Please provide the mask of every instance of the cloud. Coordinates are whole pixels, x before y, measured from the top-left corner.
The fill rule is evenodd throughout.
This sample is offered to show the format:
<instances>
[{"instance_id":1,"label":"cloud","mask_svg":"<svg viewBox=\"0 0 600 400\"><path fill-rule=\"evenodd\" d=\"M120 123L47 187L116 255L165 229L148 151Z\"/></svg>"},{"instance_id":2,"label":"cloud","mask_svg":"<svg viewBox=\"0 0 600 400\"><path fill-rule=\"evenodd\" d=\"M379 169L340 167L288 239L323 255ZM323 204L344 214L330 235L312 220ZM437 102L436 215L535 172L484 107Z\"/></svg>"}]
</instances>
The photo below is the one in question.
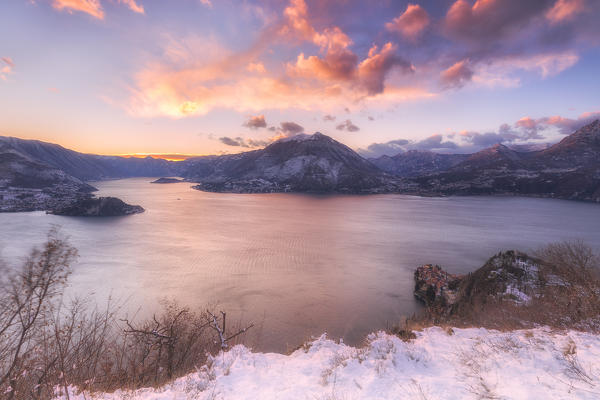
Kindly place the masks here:
<instances>
[{"instance_id":1,"label":"cloud","mask_svg":"<svg viewBox=\"0 0 600 400\"><path fill-rule=\"evenodd\" d=\"M405 12L401 15L393 19L392 21L385 24L386 29L393 32L397 32L406 38L413 41L422 34L425 28L429 25L430 21L428 14L423 8L418 5L412 4L409 3Z\"/></svg>"},{"instance_id":2,"label":"cloud","mask_svg":"<svg viewBox=\"0 0 600 400\"><path fill-rule=\"evenodd\" d=\"M295 135L304 132L304 128L300 125L294 122L282 122L280 125L280 129L284 134L289 135Z\"/></svg>"},{"instance_id":3,"label":"cloud","mask_svg":"<svg viewBox=\"0 0 600 400\"><path fill-rule=\"evenodd\" d=\"M338 81L347 82L352 86L366 91L366 95L374 95L384 91L384 81L389 71L396 66L405 71L412 71L412 64L396 55L397 46L388 41L379 51L375 44L371 47L366 58L360 61L358 56L349 47L354 43L339 27L335 26L319 32L313 27L308 19L308 10L304 0L292 0L284 12L288 22L282 31L287 34L291 33L311 42L320 48L321 56L313 55L307 56L303 53L299 54L295 63L288 63L287 68L288 75L297 78L322 81Z\"/></svg>"},{"instance_id":4,"label":"cloud","mask_svg":"<svg viewBox=\"0 0 600 400\"><path fill-rule=\"evenodd\" d=\"M358 68L358 72L360 83L367 91L368 95L375 95L384 92L384 81L391 68L398 67L405 72L413 72L414 68L411 63L396 55L397 46L388 41L379 51L377 46L373 45L369 51L368 57L359 64Z\"/></svg>"},{"instance_id":5,"label":"cloud","mask_svg":"<svg viewBox=\"0 0 600 400\"><path fill-rule=\"evenodd\" d=\"M224 144L230 146L242 146L241 142L242 144L243 139L239 137L234 139L235 138L227 137L222 137L218 139ZM245 146L243 146L243 147L247 147Z\"/></svg>"},{"instance_id":6,"label":"cloud","mask_svg":"<svg viewBox=\"0 0 600 400\"><path fill-rule=\"evenodd\" d=\"M137 13L144 14L145 14L145 11L143 5L139 4L137 4L135 0L119 0L119 4L120 3L127 5L129 9Z\"/></svg>"},{"instance_id":7,"label":"cloud","mask_svg":"<svg viewBox=\"0 0 600 400\"><path fill-rule=\"evenodd\" d=\"M76 11L86 13L93 17L101 20L104 19L105 14L100 0L52 0L52 7L58 10L64 10L70 13ZM116 0L118 3L126 5L131 11L141 14L146 14L143 5L137 3L136 0Z\"/></svg>"},{"instance_id":8,"label":"cloud","mask_svg":"<svg viewBox=\"0 0 600 400\"><path fill-rule=\"evenodd\" d=\"M584 0L557 0L553 7L548 10L545 15L546 17L551 23L556 24L571 20L577 15L584 11Z\"/></svg>"},{"instance_id":9,"label":"cloud","mask_svg":"<svg viewBox=\"0 0 600 400\"><path fill-rule=\"evenodd\" d=\"M352 123L348 118L347 120L346 120L340 124L339 123L336 127L337 130L345 130L349 132L355 132L360 130L360 128Z\"/></svg>"},{"instance_id":10,"label":"cloud","mask_svg":"<svg viewBox=\"0 0 600 400\"><path fill-rule=\"evenodd\" d=\"M253 148L264 147L270 144L274 141L280 137L270 138L266 140L255 139L249 138L250 139L245 139L241 137L236 137L234 138L225 136L225 137L218 138L220 142L228 146L236 147L249 148Z\"/></svg>"},{"instance_id":11,"label":"cloud","mask_svg":"<svg viewBox=\"0 0 600 400\"><path fill-rule=\"evenodd\" d=\"M261 74L266 73L266 69L263 63L261 62L250 62L246 67L247 72L252 72Z\"/></svg>"},{"instance_id":12,"label":"cloud","mask_svg":"<svg viewBox=\"0 0 600 400\"><path fill-rule=\"evenodd\" d=\"M538 131L544 130L553 127L561 134L567 135L572 133L578 129L600 118L600 111L595 111L591 112L586 112L575 118L567 118L558 115L533 119L529 117L524 117L516 123L527 129Z\"/></svg>"},{"instance_id":13,"label":"cloud","mask_svg":"<svg viewBox=\"0 0 600 400\"><path fill-rule=\"evenodd\" d=\"M336 117L332 115L328 115L330 114L323 116L323 121L335 121L336 119Z\"/></svg>"},{"instance_id":14,"label":"cloud","mask_svg":"<svg viewBox=\"0 0 600 400\"><path fill-rule=\"evenodd\" d=\"M385 84L386 77L394 67L410 72L414 69L410 63L396 55L396 46L389 42L381 48L372 45L366 57L362 60L348 48L353 42L339 27L333 26L317 32L308 19L306 4L303 0L293 0L285 10L281 21L264 28L250 47L243 51L231 51L211 37L204 38L172 40L164 46L164 53L161 59L146 64L136 75L127 103L123 105L130 114L143 117L166 116L178 118L205 114L216 108L227 108L242 112L257 112L267 109L278 109L331 110L339 107L341 101L367 104L373 100L377 103L406 101L431 95L426 90L416 87L406 87L394 88ZM289 46L295 40L308 41L319 48L320 55L306 55L301 51L294 62L286 62L284 71L268 71L256 73L257 67L251 65L263 64L258 58L276 46Z\"/></svg>"},{"instance_id":15,"label":"cloud","mask_svg":"<svg viewBox=\"0 0 600 400\"><path fill-rule=\"evenodd\" d=\"M443 87L448 88L459 88L463 86L472 79L474 73L468 64L468 60L462 60L457 62L445 70L440 74L440 80Z\"/></svg>"},{"instance_id":16,"label":"cloud","mask_svg":"<svg viewBox=\"0 0 600 400\"><path fill-rule=\"evenodd\" d=\"M104 19L104 12L101 5L100 0L53 0L52 6L58 10L65 10L70 13L73 11L77 11L86 13L98 19Z\"/></svg>"},{"instance_id":17,"label":"cloud","mask_svg":"<svg viewBox=\"0 0 600 400\"><path fill-rule=\"evenodd\" d=\"M267 124L264 115L258 115L256 116L252 116L242 125L244 126L253 129L263 128L267 127Z\"/></svg>"},{"instance_id":18,"label":"cloud","mask_svg":"<svg viewBox=\"0 0 600 400\"><path fill-rule=\"evenodd\" d=\"M405 152L405 146L411 142L404 139L397 139L399 140L394 140L383 143L373 143L368 146L367 149L358 149L357 152L366 158L376 158L385 155L392 156L401 153Z\"/></svg>"},{"instance_id":19,"label":"cloud","mask_svg":"<svg viewBox=\"0 0 600 400\"><path fill-rule=\"evenodd\" d=\"M578 48L571 44L571 37L579 38L585 29L589 38L576 42L586 44L598 36L589 34L593 18L585 13L576 13L558 27L549 23L546 14L560 0L531 0L526 2L513 0L452 0L445 16L437 21L416 4L409 5L400 16L390 22L397 29L406 29L408 36L422 34L420 26L437 25L427 31L437 40L427 40L420 46L400 46L393 40L380 40L391 35L370 32L379 21L372 21L358 32L342 13L330 15L334 7L327 2L310 2L311 10L304 0L291 0L280 10L274 12L245 49L226 46L213 36L191 39L187 37L174 39L162 44L163 54L147 61L133 76L129 94L122 104L131 115L144 117L167 116L175 118L203 115L220 108L255 114L273 110L296 109L335 114L346 104L355 109L370 107L386 108L404 102L433 97L432 88L457 89L469 85L491 88L520 86L525 79L548 79L575 65L579 61ZM416 60L416 68L410 60Z\"/></svg>"},{"instance_id":20,"label":"cloud","mask_svg":"<svg viewBox=\"0 0 600 400\"><path fill-rule=\"evenodd\" d=\"M390 141L383 143L373 143L368 146L367 149L358 149L357 152L367 158L376 158L384 155L393 156L397 154L412 150L423 151L446 152L449 150L455 150L459 148L458 144L449 140L444 140L444 136L440 134L434 134L422 140L417 141L413 140L399 139Z\"/></svg>"},{"instance_id":21,"label":"cloud","mask_svg":"<svg viewBox=\"0 0 600 400\"><path fill-rule=\"evenodd\" d=\"M0 57L0 80L6 80L8 79L8 75L12 74L12 71L14 67L14 64L13 60L9 57Z\"/></svg>"},{"instance_id":22,"label":"cloud","mask_svg":"<svg viewBox=\"0 0 600 400\"><path fill-rule=\"evenodd\" d=\"M288 129L288 131L283 131L283 127L277 129L273 127L272 131L276 131L276 134L272 136L265 139L253 138L233 137L225 136L218 139L221 143L231 147L248 148L252 149L265 147L280 139L293 135L291 132L297 130L297 124L291 123L286 123L295 125L285 125Z\"/></svg>"},{"instance_id":23,"label":"cloud","mask_svg":"<svg viewBox=\"0 0 600 400\"><path fill-rule=\"evenodd\" d=\"M504 123L497 130L485 132L471 131L461 131L444 135L434 134L423 140L413 140L399 139L381 143L372 143L365 149L357 149L358 153L365 157L374 158L384 155L392 156L409 150L430 151L442 153L473 153L497 144L504 144L522 151L534 150L547 147L549 141L555 141L559 139L551 133L570 134L582 127L600 118L600 111L585 112L576 118L566 118L559 115L534 119L528 116L523 117L513 124Z\"/></svg>"},{"instance_id":24,"label":"cloud","mask_svg":"<svg viewBox=\"0 0 600 400\"><path fill-rule=\"evenodd\" d=\"M536 17L543 14L552 4L554 0L476 0L472 6L470 1L464 0L456 0L449 9L444 20L444 26L446 31L450 36L475 42L487 41L491 40L498 41L515 32L530 22Z\"/></svg>"},{"instance_id":25,"label":"cloud","mask_svg":"<svg viewBox=\"0 0 600 400\"><path fill-rule=\"evenodd\" d=\"M501 57L469 67L474 71L470 79L478 85L490 87L518 87L521 83L521 76L518 74L524 72L536 73L543 79L555 76L576 64L579 60L579 56L571 50L562 52L544 53L531 55L509 56Z\"/></svg>"},{"instance_id":26,"label":"cloud","mask_svg":"<svg viewBox=\"0 0 600 400\"><path fill-rule=\"evenodd\" d=\"M459 148L457 144L451 141L443 141L443 135L439 134L434 134L434 135L410 145L410 149L426 151L429 151L445 149L454 149Z\"/></svg>"}]
</instances>

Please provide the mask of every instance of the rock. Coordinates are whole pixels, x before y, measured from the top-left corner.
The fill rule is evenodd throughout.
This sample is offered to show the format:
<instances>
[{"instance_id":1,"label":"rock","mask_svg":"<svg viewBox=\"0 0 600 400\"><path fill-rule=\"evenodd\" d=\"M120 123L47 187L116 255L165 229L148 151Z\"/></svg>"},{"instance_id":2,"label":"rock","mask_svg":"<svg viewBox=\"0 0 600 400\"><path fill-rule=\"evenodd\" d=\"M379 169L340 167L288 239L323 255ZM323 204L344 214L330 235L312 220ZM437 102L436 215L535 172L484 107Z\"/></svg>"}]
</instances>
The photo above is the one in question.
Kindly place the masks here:
<instances>
[{"instance_id":1,"label":"rock","mask_svg":"<svg viewBox=\"0 0 600 400\"><path fill-rule=\"evenodd\" d=\"M175 183L184 182L184 181L180 179L174 178L161 177L161 178L155 180L150 183L159 184L164 184Z\"/></svg>"},{"instance_id":2,"label":"rock","mask_svg":"<svg viewBox=\"0 0 600 400\"><path fill-rule=\"evenodd\" d=\"M69 216L103 217L116 216L121 216L135 214L144 212L144 209L138 205L130 205L115 197L106 197L92 198L80 199L66 206L49 211L50 214Z\"/></svg>"},{"instance_id":3,"label":"rock","mask_svg":"<svg viewBox=\"0 0 600 400\"><path fill-rule=\"evenodd\" d=\"M430 307L436 306L447 307L452 305L456 300L458 286L464 276L458 275L450 274L442 270L441 266L428 264L417 268L414 274L415 284L414 295Z\"/></svg>"},{"instance_id":4,"label":"rock","mask_svg":"<svg viewBox=\"0 0 600 400\"><path fill-rule=\"evenodd\" d=\"M499 253L492 257L480 268L473 272L463 276L449 274L437 265L424 265L416 269L414 276L415 282L414 295L427 305L426 318L437 323L459 326L478 326L496 329L518 329L542 325L546 325L562 329L579 325L586 326L600 323L600 279L585 268L593 269L593 262L589 261L590 267L577 267L577 259L574 255L573 264L564 265L539 259L517 251L508 251Z\"/></svg>"}]
</instances>

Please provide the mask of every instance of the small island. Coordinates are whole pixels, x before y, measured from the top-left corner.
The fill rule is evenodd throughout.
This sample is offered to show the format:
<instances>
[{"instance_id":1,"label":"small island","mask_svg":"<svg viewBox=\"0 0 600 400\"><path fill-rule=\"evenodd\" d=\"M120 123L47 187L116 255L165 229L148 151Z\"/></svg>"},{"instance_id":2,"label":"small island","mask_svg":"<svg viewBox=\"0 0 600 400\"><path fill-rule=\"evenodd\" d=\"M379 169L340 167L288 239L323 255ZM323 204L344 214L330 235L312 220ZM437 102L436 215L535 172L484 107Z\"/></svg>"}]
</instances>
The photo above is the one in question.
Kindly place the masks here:
<instances>
[{"instance_id":1,"label":"small island","mask_svg":"<svg viewBox=\"0 0 600 400\"><path fill-rule=\"evenodd\" d=\"M91 197L78 200L63 207L48 211L49 214L68 216L103 217L122 216L135 214L145 212L144 208L138 205L130 205L115 197Z\"/></svg>"},{"instance_id":2,"label":"small island","mask_svg":"<svg viewBox=\"0 0 600 400\"><path fill-rule=\"evenodd\" d=\"M173 178L162 177L153 181L149 183L160 184L166 184L183 182L185 181L181 180L182 179Z\"/></svg>"}]
</instances>

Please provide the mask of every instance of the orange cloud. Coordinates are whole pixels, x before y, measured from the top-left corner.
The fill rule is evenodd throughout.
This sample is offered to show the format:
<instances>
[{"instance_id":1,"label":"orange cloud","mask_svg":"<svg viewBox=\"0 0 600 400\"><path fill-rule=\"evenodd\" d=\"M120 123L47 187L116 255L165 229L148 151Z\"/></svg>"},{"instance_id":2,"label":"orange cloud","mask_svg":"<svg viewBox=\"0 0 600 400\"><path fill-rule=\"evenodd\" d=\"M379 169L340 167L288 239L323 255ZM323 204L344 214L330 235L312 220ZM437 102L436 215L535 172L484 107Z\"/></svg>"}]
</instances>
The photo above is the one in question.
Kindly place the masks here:
<instances>
[{"instance_id":1,"label":"orange cloud","mask_svg":"<svg viewBox=\"0 0 600 400\"><path fill-rule=\"evenodd\" d=\"M70 13L77 11L86 13L98 19L104 19L104 11L100 0L53 0L52 7L58 10L65 10ZM125 5L131 10L137 13L144 14L145 12L144 7L136 2L136 0L112 0Z\"/></svg>"},{"instance_id":2,"label":"orange cloud","mask_svg":"<svg viewBox=\"0 0 600 400\"><path fill-rule=\"evenodd\" d=\"M319 47L322 56L306 56L302 52L297 58L295 64L287 64L287 74L293 77L332 83L339 82L345 82L354 89L364 92L356 95L372 95L383 92L384 87L384 81L387 74L393 67L400 66L406 70L411 70L412 66L404 60L396 56L397 47L391 43L386 43L379 52L378 47L374 45L369 51L367 58L359 62L359 57L348 48L354 43L339 27L328 28L321 32L316 31L307 18L307 8L304 0L292 0L291 5L285 9L284 14L289 22L283 31L287 33L295 33L304 39L310 41Z\"/></svg>"},{"instance_id":3,"label":"orange cloud","mask_svg":"<svg viewBox=\"0 0 600 400\"><path fill-rule=\"evenodd\" d=\"M406 38L414 41L424 30L430 23L429 17L426 11L418 5L412 4L409 3L404 13L398 17L394 18L392 21L385 24L386 29L390 31L394 31L399 33Z\"/></svg>"},{"instance_id":4,"label":"orange cloud","mask_svg":"<svg viewBox=\"0 0 600 400\"><path fill-rule=\"evenodd\" d=\"M135 0L119 0L119 4L120 3L127 5L130 9L131 10L137 13L144 14L145 14L144 6L137 4Z\"/></svg>"},{"instance_id":5,"label":"orange cloud","mask_svg":"<svg viewBox=\"0 0 600 400\"><path fill-rule=\"evenodd\" d=\"M580 13L584 10L584 0L557 0L553 7L547 11L546 18L553 23L559 23L564 21L571 20L575 16Z\"/></svg>"},{"instance_id":6,"label":"orange cloud","mask_svg":"<svg viewBox=\"0 0 600 400\"><path fill-rule=\"evenodd\" d=\"M52 4L53 7L58 10L65 10L69 12L78 11L86 13L98 19L104 19L104 12L102 8L101 4L99 0L54 0Z\"/></svg>"},{"instance_id":7,"label":"orange cloud","mask_svg":"<svg viewBox=\"0 0 600 400\"><path fill-rule=\"evenodd\" d=\"M246 66L246 70L250 72L259 73L266 73L266 69L263 63L261 62L251 62Z\"/></svg>"},{"instance_id":8,"label":"orange cloud","mask_svg":"<svg viewBox=\"0 0 600 400\"><path fill-rule=\"evenodd\" d=\"M390 42L381 47L373 46L363 61L349 49L353 41L338 27L331 27L318 32L309 22L305 0L291 0L290 4L284 11L283 22L261 33L256 44L247 51L234 53L206 38L170 43L165 50L166 60L149 64L136 75L127 109L132 115L147 116L164 115L177 118L192 115L203 115L216 108L226 108L244 112L255 112L267 109L336 109L341 102L366 101L385 91L384 82L388 73L395 67L412 72L412 65L396 55L397 47ZM267 71L257 58L273 44L283 39L294 38L310 42L317 46L320 54L307 56L302 52L294 62L286 64L283 71Z\"/></svg>"}]
</instances>

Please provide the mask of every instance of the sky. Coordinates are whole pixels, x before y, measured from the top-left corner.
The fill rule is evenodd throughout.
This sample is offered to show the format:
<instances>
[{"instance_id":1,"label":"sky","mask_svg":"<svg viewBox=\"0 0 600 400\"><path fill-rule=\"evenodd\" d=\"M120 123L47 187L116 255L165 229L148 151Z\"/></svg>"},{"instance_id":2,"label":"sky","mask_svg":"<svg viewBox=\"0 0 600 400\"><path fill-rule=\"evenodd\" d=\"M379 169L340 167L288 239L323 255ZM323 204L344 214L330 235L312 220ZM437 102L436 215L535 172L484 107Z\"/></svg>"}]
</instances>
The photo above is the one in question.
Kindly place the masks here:
<instances>
[{"instance_id":1,"label":"sky","mask_svg":"<svg viewBox=\"0 0 600 400\"><path fill-rule=\"evenodd\" d=\"M472 152L499 143L513 145L553 143L600 115L600 0L423 0L417 1L299 0L1 0L0 9L0 135L48 141L83 152L103 154L212 154L233 153L260 148L284 136L320 131L370 157L416 149L443 152Z\"/></svg>"}]
</instances>

